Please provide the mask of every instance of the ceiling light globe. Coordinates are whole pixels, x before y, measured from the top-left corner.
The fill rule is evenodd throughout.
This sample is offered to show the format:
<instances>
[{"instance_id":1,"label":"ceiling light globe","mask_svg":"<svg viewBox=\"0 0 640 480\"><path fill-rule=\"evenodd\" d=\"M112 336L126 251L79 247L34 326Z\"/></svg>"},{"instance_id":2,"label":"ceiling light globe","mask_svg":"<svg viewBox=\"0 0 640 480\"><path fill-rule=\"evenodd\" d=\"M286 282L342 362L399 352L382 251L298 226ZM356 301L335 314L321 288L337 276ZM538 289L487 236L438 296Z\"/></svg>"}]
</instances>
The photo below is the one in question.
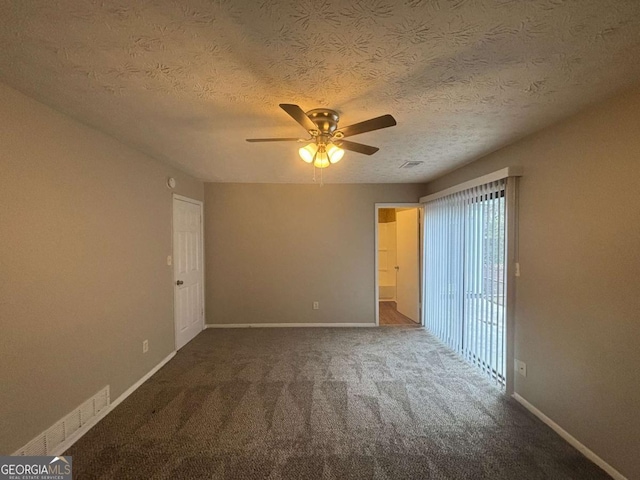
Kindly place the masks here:
<instances>
[{"instance_id":1,"label":"ceiling light globe","mask_svg":"<svg viewBox=\"0 0 640 480\"><path fill-rule=\"evenodd\" d=\"M317 154L314 162L314 166L318 168L325 168L329 166L330 164L328 156L326 151L322 150L320 150Z\"/></svg>"},{"instance_id":2,"label":"ceiling light globe","mask_svg":"<svg viewBox=\"0 0 640 480\"><path fill-rule=\"evenodd\" d=\"M330 144L328 148L327 149L327 153L331 164L335 164L341 160L344 154L344 150L340 148L333 144Z\"/></svg>"},{"instance_id":3,"label":"ceiling light globe","mask_svg":"<svg viewBox=\"0 0 640 480\"><path fill-rule=\"evenodd\" d=\"M318 148L315 143L311 143L299 149L299 154L302 160L307 163L312 163Z\"/></svg>"}]
</instances>

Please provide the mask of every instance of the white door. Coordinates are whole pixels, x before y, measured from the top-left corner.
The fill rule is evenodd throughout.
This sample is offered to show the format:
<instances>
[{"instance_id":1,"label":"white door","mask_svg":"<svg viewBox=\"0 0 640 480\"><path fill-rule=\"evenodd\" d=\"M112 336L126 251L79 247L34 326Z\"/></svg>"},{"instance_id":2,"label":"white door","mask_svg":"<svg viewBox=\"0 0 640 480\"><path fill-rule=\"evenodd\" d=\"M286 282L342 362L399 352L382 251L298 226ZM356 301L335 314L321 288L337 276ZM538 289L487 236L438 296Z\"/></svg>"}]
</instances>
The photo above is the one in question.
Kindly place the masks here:
<instances>
[{"instance_id":1,"label":"white door","mask_svg":"<svg viewBox=\"0 0 640 480\"><path fill-rule=\"evenodd\" d=\"M396 209L397 244L397 274L396 291L397 311L404 315L417 323L420 323L419 310L419 220L418 207L409 209Z\"/></svg>"},{"instance_id":2,"label":"white door","mask_svg":"<svg viewBox=\"0 0 640 480\"><path fill-rule=\"evenodd\" d=\"M173 248L174 270L174 316L176 340L176 349L180 349L204 329L203 268L202 210L202 203L186 199L174 197L173 202Z\"/></svg>"}]
</instances>

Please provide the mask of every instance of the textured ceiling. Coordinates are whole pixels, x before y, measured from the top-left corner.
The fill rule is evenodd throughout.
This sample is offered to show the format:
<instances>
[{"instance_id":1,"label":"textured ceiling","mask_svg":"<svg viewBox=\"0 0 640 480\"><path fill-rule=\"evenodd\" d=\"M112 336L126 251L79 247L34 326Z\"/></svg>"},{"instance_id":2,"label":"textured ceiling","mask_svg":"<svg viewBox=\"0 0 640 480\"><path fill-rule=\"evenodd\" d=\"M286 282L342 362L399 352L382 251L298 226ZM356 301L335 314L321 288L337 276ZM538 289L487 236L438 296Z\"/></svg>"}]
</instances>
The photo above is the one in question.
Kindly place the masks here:
<instances>
[{"instance_id":1,"label":"textured ceiling","mask_svg":"<svg viewBox=\"0 0 640 480\"><path fill-rule=\"evenodd\" d=\"M296 103L306 110L323 106L339 110L343 126L388 113L396 117L399 126L350 138L382 149L370 157L347 151L342 162L324 171L324 182L421 182L483 155L640 80L640 0L261 0L0 0L0 80L133 146L208 181L237 182L310 182L313 171L297 157L296 143L248 144L247 137L304 136L304 130L278 108L278 103ZM419 168L398 169L407 160L425 161Z\"/></svg>"}]
</instances>

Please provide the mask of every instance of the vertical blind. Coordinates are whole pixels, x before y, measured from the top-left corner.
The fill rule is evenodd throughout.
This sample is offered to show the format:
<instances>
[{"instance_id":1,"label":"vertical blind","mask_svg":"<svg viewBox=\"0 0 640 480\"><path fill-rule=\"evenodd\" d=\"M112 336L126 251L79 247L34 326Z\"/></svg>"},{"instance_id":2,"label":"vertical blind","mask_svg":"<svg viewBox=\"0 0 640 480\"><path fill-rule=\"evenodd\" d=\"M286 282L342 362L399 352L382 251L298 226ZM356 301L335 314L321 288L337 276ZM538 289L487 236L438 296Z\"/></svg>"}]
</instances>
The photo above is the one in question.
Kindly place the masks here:
<instances>
[{"instance_id":1,"label":"vertical blind","mask_svg":"<svg viewBox=\"0 0 640 480\"><path fill-rule=\"evenodd\" d=\"M503 179L433 200L425 205L425 250L424 315L426 328L451 348L460 354L470 363L478 367L499 384L504 386L506 373L505 357L506 343L506 285L505 281L506 227L505 179Z\"/></svg>"}]
</instances>

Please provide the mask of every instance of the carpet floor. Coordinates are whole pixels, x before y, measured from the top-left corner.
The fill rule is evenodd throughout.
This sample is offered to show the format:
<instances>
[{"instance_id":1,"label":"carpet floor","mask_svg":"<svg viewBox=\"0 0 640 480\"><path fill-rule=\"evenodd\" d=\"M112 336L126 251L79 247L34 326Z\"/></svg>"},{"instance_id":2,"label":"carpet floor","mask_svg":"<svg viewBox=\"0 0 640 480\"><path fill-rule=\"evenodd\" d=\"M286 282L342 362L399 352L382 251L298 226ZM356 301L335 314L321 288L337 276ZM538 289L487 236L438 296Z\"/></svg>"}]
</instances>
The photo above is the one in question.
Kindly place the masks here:
<instances>
[{"instance_id":1,"label":"carpet floor","mask_svg":"<svg viewBox=\"0 0 640 480\"><path fill-rule=\"evenodd\" d=\"M503 396L500 390L420 328L387 328L294 328L206 330L184 348L174 358L64 454L73 455L74 479L381 479L509 479L604 479L609 477L519 405Z\"/></svg>"}]
</instances>

